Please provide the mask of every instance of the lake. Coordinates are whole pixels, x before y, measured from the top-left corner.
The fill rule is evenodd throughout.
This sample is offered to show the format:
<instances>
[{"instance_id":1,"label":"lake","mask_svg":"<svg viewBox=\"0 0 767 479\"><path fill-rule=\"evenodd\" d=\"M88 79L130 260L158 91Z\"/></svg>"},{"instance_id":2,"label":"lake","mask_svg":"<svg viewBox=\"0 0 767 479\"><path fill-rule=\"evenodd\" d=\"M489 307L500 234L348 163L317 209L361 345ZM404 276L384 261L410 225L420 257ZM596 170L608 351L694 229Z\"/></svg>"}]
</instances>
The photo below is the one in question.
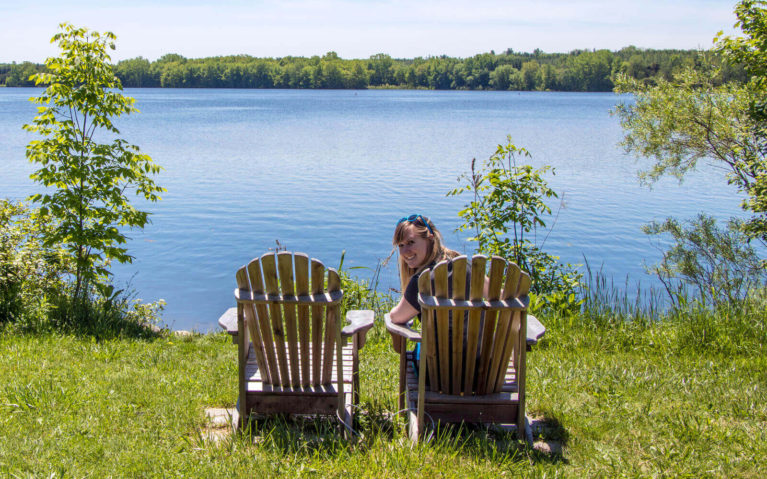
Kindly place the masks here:
<instances>
[{"instance_id":1,"label":"lake","mask_svg":"<svg viewBox=\"0 0 767 479\"><path fill-rule=\"evenodd\" d=\"M345 250L344 266L355 276L368 279L376 265L391 252L391 236L397 219L416 212L431 217L451 248L471 254L474 246L465 240L470 234L454 232L460 223L457 213L469 196L445 197L457 184L456 178L469 169L472 158L485 161L510 134L515 145L529 149L531 165L553 165L556 174L546 179L561 197L552 207L558 215L552 232L539 232L539 242L546 238L544 249L573 264L585 262L623 283L626 277L648 286L655 282L643 269L660 258L659 246L639 231L642 224L671 215L688 219L700 210L721 218L740 214L740 195L723 180L723 171L705 166L681 183L665 179L650 189L639 185L635 172L650 163L626 156L618 145L623 135L618 120L608 112L619 102L631 99L606 93L412 91L391 90L339 91L303 90L206 90L128 89L125 94L134 97L141 112L118 120L123 138L140 147L165 169L156 181L168 190L160 203L143 205L153 213L151 226L131 233L130 251L136 258L133 264L113 267L118 285L131 287L145 301L166 300L165 321L172 329L212 330L220 313L232 305L235 269L279 244L292 251L303 251L335 268ZM28 178L34 167L24 158L25 145L34 137L20 129L35 115L35 106L26 100L40 90L1 88L0 93L0 159L2 163L1 196L21 200L39 188ZM381 291L398 284L395 260L381 272Z\"/></svg>"}]
</instances>

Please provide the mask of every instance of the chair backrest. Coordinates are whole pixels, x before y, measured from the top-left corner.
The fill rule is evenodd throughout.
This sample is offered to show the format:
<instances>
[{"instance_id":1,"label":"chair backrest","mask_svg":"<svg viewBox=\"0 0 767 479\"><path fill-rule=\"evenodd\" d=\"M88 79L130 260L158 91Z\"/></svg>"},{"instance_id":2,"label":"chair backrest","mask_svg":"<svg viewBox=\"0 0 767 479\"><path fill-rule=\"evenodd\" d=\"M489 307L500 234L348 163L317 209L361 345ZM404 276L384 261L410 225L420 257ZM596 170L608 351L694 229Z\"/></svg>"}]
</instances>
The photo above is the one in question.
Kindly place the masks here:
<instances>
[{"instance_id":1,"label":"chair backrest","mask_svg":"<svg viewBox=\"0 0 767 479\"><path fill-rule=\"evenodd\" d=\"M341 361L340 355L336 354L335 346L339 331L339 307L343 294L340 288L340 277L334 269L325 267L321 262L301 253L280 252L265 254L239 269L236 274L238 289L236 293L238 303L243 306L245 318L262 378L265 383L287 387L300 387L327 385L333 380L334 360Z\"/></svg>"},{"instance_id":2,"label":"chair backrest","mask_svg":"<svg viewBox=\"0 0 767 479\"><path fill-rule=\"evenodd\" d=\"M514 374L517 379L524 375L524 367L526 340L526 312L529 301L528 294L531 284L530 277L515 264L496 256L490 259L488 296L484 299L487 257L478 255L469 260L464 256L438 263L433 269L424 271L419 277L419 300L422 310L422 348L431 391L457 395L482 395L500 392L504 384L510 359L513 355Z\"/></svg>"}]
</instances>

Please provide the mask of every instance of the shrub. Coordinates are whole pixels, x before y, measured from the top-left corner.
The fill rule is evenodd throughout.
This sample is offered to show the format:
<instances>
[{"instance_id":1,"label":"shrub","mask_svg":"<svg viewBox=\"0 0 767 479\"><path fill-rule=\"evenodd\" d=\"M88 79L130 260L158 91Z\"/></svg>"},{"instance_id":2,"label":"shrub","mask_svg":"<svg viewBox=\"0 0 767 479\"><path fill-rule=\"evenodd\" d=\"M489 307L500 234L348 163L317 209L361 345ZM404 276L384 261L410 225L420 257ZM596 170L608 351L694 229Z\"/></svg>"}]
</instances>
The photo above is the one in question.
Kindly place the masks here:
<instances>
[{"instance_id":1,"label":"shrub","mask_svg":"<svg viewBox=\"0 0 767 479\"><path fill-rule=\"evenodd\" d=\"M473 193L473 199L458 214L465 221L458 231L474 230L474 235L469 240L478 242L478 252L489 255L497 255L513 261L530 274L532 281L531 309L546 308L556 311L570 313L577 312L581 302L576 295L582 276L572 265L559 263L559 258L543 250L545 239L540 245L536 243L538 228L544 228L552 210L544 200L558 197L557 193L549 187L543 176L553 169L548 166L536 169L529 165L517 165L517 157L527 158L531 156L526 149L516 147L511 141L511 137L507 137L507 145L497 145L497 151L480 168L476 169L476 160L472 161L470 174L464 174L458 179L467 183L451 191L447 195L460 195L466 192Z\"/></svg>"},{"instance_id":2,"label":"shrub","mask_svg":"<svg viewBox=\"0 0 767 479\"><path fill-rule=\"evenodd\" d=\"M71 265L63 251L55 246L47 246L42 239L55 226L50 223L35 209L31 209L25 204L3 199L0 203L0 324L14 324L24 327L37 327L45 323L53 301L66 290L65 276L71 272Z\"/></svg>"},{"instance_id":3,"label":"shrub","mask_svg":"<svg viewBox=\"0 0 767 479\"><path fill-rule=\"evenodd\" d=\"M718 307L728 304L733 307L742 304L751 292L765 285L767 273L761 260L743 232L743 222L734 218L729 221L726 228L720 228L713 217L701 213L695 219L684 222L669 217L662 223L653 222L642 228L647 235L671 235L674 242L670 248L664 252L661 262L648 268L649 272L656 275L664 286L673 307L677 309L689 303L688 295L706 305Z\"/></svg>"}]
</instances>

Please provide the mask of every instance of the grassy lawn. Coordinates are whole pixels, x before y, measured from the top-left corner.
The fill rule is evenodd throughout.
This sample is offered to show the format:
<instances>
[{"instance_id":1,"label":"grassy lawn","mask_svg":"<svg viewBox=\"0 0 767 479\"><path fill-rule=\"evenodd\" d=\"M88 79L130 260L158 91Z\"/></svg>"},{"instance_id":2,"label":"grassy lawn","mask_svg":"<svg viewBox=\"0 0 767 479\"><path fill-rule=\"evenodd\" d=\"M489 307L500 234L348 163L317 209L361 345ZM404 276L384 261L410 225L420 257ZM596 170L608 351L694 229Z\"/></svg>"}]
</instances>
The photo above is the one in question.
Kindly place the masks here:
<instances>
[{"instance_id":1,"label":"grassy lawn","mask_svg":"<svg viewBox=\"0 0 767 479\"><path fill-rule=\"evenodd\" d=\"M262 476L445 477L553 476L580 477L650 476L681 477L763 477L767 476L767 358L760 346L726 354L713 348L678 347L689 326L671 322L640 326L628 324L599 328L574 321L545 321L548 328L546 339L528 356L528 414L545 424L540 439L562 447L553 453L526 448L505 432L469 427L439 430L431 442L413 447L405 438L402 421L388 413L396 411L396 360L381 324L377 324L362 354L362 411L357 426L359 440L341 440L329 421L299 423L278 418L254 424L255 432L210 440L206 407L233 407L236 397L236 347L223 335L97 341L89 337L0 334L0 477L258 477Z\"/></svg>"}]
</instances>

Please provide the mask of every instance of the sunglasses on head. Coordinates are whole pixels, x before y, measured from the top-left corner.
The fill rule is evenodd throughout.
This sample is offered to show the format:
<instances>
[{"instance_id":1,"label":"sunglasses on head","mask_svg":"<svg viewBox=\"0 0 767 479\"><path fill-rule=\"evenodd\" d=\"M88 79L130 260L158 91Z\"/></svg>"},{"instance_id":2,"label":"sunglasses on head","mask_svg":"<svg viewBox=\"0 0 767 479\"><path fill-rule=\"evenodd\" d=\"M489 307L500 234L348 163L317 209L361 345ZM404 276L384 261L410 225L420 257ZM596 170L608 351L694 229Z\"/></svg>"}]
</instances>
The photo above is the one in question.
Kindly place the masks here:
<instances>
[{"instance_id":1,"label":"sunglasses on head","mask_svg":"<svg viewBox=\"0 0 767 479\"><path fill-rule=\"evenodd\" d=\"M404 217L399 220L397 224L398 225L401 223L406 221L410 223L414 223L419 220L422 222L433 236L434 232L428 222L424 219L422 215L418 214L414 214L407 217Z\"/></svg>"}]
</instances>

